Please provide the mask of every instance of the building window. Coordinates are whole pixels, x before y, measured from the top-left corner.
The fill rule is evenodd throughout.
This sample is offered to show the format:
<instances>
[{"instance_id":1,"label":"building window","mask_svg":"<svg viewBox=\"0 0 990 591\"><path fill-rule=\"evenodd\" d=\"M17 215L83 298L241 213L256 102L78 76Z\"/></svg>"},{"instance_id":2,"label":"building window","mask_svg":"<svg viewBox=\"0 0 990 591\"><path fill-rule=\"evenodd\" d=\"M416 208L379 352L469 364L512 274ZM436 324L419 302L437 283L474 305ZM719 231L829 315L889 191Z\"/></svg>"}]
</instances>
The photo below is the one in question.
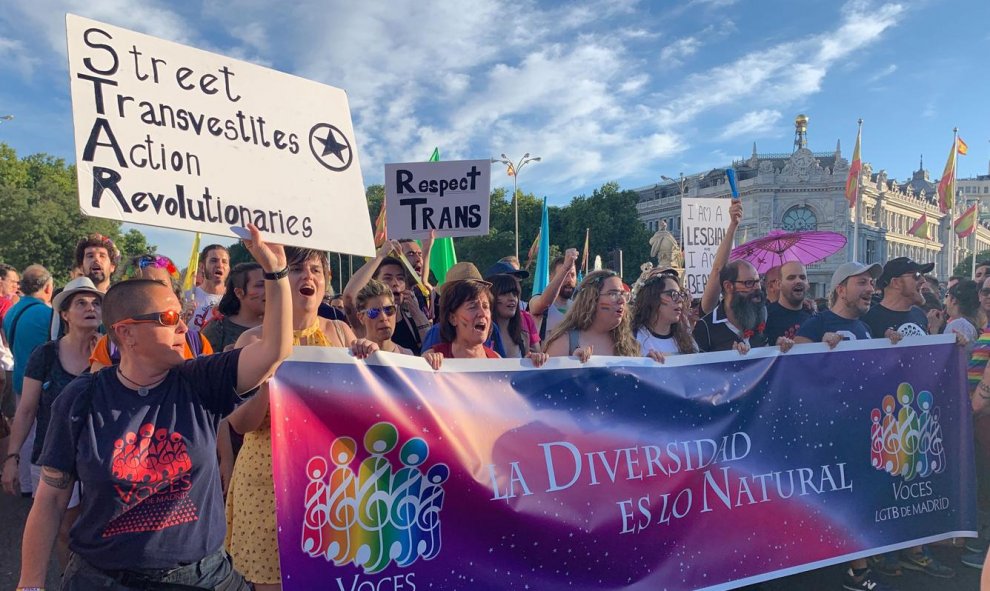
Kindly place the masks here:
<instances>
[{"instance_id":1,"label":"building window","mask_svg":"<svg viewBox=\"0 0 990 591\"><path fill-rule=\"evenodd\" d=\"M865 264L871 264L878 261L878 256L876 250L877 244L875 240L867 239L865 241Z\"/></svg>"},{"instance_id":2,"label":"building window","mask_svg":"<svg viewBox=\"0 0 990 591\"><path fill-rule=\"evenodd\" d=\"M801 231L812 231L817 229L817 217L811 208L802 204L786 211L782 217L781 226L783 230L792 232Z\"/></svg>"}]
</instances>

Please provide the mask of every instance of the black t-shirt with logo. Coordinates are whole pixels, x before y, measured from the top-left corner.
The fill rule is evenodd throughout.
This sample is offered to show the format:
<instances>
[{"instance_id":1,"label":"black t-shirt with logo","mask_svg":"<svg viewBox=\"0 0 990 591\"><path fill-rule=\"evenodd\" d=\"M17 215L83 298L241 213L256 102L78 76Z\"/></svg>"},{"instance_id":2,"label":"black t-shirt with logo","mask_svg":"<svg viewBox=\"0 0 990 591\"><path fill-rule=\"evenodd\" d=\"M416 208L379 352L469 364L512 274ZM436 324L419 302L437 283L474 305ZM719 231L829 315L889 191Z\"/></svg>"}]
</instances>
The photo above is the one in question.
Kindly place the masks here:
<instances>
[{"instance_id":1,"label":"black t-shirt with logo","mask_svg":"<svg viewBox=\"0 0 990 591\"><path fill-rule=\"evenodd\" d=\"M869 326L871 334L876 338L882 338L888 328L892 328L904 336L911 336L928 335L928 321L927 316L921 308L913 306L907 311L893 311L880 304L874 304L861 319Z\"/></svg>"},{"instance_id":2,"label":"black t-shirt with logo","mask_svg":"<svg viewBox=\"0 0 990 591\"><path fill-rule=\"evenodd\" d=\"M120 383L115 366L76 379L65 388L53 405L52 418L39 464L72 474L83 486L81 512L70 534L70 548L93 566L104 569L165 569L198 561L222 547L225 533L225 518L216 453L216 437L219 421L235 408L238 359L243 348L190 360L170 370L163 382L143 396Z\"/></svg>"},{"instance_id":3,"label":"black t-shirt with logo","mask_svg":"<svg viewBox=\"0 0 990 591\"><path fill-rule=\"evenodd\" d=\"M793 339L801 325L813 315L803 307L796 310L788 309L777 302L767 305L767 317L765 334L770 345L776 344L777 339L782 336Z\"/></svg>"}]
</instances>

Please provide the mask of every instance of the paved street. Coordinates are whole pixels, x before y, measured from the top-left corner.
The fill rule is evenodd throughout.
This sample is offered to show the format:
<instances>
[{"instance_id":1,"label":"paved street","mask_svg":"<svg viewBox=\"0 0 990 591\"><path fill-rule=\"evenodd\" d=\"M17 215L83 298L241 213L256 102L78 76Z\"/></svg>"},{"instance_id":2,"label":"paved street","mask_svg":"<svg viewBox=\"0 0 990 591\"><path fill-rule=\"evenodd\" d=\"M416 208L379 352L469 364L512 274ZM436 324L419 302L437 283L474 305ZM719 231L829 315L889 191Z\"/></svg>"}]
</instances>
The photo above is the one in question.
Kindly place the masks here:
<instances>
[{"instance_id":1,"label":"paved street","mask_svg":"<svg viewBox=\"0 0 990 591\"><path fill-rule=\"evenodd\" d=\"M21 533L30 507L30 500L0 494L0 564L0 591L15 589L19 570ZM957 569L957 578L950 580L941 580L921 575L908 575L889 581L900 591L979 591L979 571L962 565L958 560L963 550L936 545L933 550L938 558ZM840 591L842 568L833 567L763 584L757 588L761 591ZM57 569L53 565L49 570L47 588L54 591L57 587L58 577Z\"/></svg>"}]
</instances>

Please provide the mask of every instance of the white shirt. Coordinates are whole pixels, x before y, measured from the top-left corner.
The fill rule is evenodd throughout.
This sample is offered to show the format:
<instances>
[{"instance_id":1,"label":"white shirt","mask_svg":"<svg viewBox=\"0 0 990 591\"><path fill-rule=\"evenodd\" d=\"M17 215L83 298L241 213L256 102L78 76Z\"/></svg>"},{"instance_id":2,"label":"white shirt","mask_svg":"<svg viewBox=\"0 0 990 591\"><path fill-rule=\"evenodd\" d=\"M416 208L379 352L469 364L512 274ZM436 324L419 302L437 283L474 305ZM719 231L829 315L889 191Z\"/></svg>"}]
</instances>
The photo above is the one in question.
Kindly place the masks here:
<instances>
[{"instance_id":1,"label":"white shirt","mask_svg":"<svg viewBox=\"0 0 990 591\"><path fill-rule=\"evenodd\" d=\"M209 294L197 286L192 290L186 294L187 299L193 302L195 306L193 314L188 325L190 331L197 332L201 330L207 321L211 318L213 309L222 299L222 294Z\"/></svg>"},{"instance_id":2,"label":"white shirt","mask_svg":"<svg viewBox=\"0 0 990 591\"><path fill-rule=\"evenodd\" d=\"M646 327L641 327L636 334L636 340L640 343L642 356L647 356L651 350L667 355L672 354L678 354L679 350L676 343L672 337L673 333L666 335L657 335L653 333Z\"/></svg>"}]
</instances>

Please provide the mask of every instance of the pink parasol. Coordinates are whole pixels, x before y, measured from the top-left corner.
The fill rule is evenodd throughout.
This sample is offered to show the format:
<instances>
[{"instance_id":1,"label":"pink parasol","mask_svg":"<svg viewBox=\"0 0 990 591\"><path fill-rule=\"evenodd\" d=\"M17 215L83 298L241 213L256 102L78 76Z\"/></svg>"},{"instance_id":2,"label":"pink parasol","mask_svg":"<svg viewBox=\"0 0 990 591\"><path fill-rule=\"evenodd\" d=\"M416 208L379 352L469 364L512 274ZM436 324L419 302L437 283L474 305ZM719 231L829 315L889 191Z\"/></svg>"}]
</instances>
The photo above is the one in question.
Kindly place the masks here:
<instances>
[{"instance_id":1,"label":"pink parasol","mask_svg":"<svg viewBox=\"0 0 990 591\"><path fill-rule=\"evenodd\" d=\"M847 242L846 237L840 233L825 231L786 232L779 230L772 230L767 236L753 240L737 247L731 251L730 260L744 259L752 263L761 275L774 267L780 266L787 262L796 261L806 265L820 261L840 250Z\"/></svg>"}]
</instances>

